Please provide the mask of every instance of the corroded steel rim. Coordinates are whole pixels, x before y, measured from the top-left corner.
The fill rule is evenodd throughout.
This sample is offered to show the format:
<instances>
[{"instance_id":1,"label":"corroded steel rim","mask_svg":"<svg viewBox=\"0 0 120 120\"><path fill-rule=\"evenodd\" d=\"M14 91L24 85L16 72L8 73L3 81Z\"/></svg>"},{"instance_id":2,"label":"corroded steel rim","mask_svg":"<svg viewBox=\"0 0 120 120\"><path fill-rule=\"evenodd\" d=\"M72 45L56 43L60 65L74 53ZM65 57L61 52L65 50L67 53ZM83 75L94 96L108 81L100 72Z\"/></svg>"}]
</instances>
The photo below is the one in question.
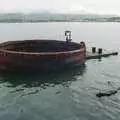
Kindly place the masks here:
<instances>
[{"instance_id":1,"label":"corroded steel rim","mask_svg":"<svg viewBox=\"0 0 120 120\"><path fill-rule=\"evenodd\" d=\"M5 44L6 45L14 44L17 43L17 44L22 43L29 41L29 42L32 41L49 41L47 42L54 41L59 42L66 43L66 41L55 40L43 39L32 39L30 40L26 40L12 41L4 42L0 44L0 47L2 47L4 48L0 48L0 52L2 52L10 54L14 54L27 55L52 55L67 54L71 54L81 52L83 52L85 48L82 48L69 51L68 49L68 51L56 52L23 52L8 50L4 49ZM79 45L79 43L74 42L70 42L77 45Z\"/></svg>"}]
</instances>

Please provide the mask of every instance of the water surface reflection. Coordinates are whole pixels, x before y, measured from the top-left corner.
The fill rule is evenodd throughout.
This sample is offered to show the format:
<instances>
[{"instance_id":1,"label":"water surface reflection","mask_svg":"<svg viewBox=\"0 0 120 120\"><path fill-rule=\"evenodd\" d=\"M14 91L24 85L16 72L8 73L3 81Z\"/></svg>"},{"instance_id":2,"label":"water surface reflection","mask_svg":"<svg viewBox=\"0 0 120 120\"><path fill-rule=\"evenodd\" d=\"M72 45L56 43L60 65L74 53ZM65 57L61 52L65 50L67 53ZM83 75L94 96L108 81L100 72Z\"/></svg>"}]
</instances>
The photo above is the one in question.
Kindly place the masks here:
<instances>
[{"instance_id":1,"label":"water surface reflection","mask_svg":"<svg viewBox=\"0 0 120 120\"><path fill-rule=\"evenodd\" d=\"M11 88L15 88L14 92L18 92L23 90L27 88L38 88L40 89L36 91L35 92L35 93L39 91L40 90L45 89L47 89L49 87L55 87L57 85L61 85L65 87L69 87L70 84L74 81L76 81L76 76L82 76L84 74L85 70L85 66L81 66L83 67L77 67L72 69L60 71L58 72L50 73L46 74L48 73L40 74L41 73L34 74L36 73L32 74L26 73L27 74L21 73L2 73L1 71L0 76L0 85L5 84L5 87Z\"/></svg>"}]
</instances>

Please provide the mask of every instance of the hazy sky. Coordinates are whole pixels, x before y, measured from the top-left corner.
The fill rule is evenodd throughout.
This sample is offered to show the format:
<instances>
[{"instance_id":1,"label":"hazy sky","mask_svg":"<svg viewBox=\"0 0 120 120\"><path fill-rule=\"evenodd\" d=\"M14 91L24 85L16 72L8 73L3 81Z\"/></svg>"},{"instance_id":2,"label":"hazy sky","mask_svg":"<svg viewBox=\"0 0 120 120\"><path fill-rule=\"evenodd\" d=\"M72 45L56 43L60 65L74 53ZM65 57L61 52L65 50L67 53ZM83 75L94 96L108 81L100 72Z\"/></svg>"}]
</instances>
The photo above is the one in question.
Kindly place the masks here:
<instances>
[{"instance_id":1,"label":"hazy sky","mask_svg":"<svg viewBox=\"0 0 120 120\"><path fill-rule=\"evenodd\" d=\"M71 13L79 12L84 13L88 12L92 13L113 14L119 14L120 16L120 0L0 0L0 12L30 12L35 11L48 10L54 12L73 12Z\"/></svg>"}]
</instances>

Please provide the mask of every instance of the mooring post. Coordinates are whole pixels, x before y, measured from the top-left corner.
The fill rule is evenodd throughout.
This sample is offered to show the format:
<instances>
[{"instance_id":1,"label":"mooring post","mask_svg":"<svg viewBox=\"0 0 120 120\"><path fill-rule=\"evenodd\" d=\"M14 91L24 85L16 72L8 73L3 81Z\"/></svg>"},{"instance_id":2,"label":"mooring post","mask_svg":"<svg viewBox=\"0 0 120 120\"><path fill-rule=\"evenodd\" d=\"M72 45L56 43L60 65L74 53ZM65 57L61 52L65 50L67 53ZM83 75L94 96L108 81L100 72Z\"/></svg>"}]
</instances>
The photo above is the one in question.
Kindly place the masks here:
<instances>
[{"instance_id":1,"label":"mooring post","mask_svg":"<svg viewBox=\"0 0 120 120\"><path fill-rule=\"evenodd\" d=\"M96 53L96 47L92 47L92 53Z\"/></svg>"},{"instance_id":2,"label":"mooring post","mask_svg":"<svg viewBox=\"0 0 120 120\"><path fill-rule=\"evenodd\" d=\"M98 54L102 54L102 50L103 52L102 48L99 48L98 50Z\"/></svg>"}]
</instances>

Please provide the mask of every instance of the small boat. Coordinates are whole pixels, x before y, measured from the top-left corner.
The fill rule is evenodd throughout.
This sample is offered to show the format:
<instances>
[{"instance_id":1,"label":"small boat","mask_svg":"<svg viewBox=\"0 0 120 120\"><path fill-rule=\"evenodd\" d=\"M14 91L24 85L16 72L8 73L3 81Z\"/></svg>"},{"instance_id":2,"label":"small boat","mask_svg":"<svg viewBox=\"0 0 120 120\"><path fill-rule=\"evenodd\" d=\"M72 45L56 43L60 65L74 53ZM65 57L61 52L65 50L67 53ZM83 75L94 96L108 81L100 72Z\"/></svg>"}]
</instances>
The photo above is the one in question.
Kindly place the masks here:
<instances>
[{"instance_id":1,"label":"small boat","mask_svg":"<svg viewBox=\"0 0 120 120\"><path fill-rule=\"evenodd\" d=\"M66 68L71 66L80 65L84 64L85 59L86 51L85 43L83 42L78 43L72 42L71 41L71 37L69 33L69 31L67 31L65 35L66 35L66 41L53 40L45 39L37 39L27 40L15 41L11 41L5 42L0 44L0 68L1 70L14 71L41 71L56 70Z\"/></svg>"}]
</instances>

